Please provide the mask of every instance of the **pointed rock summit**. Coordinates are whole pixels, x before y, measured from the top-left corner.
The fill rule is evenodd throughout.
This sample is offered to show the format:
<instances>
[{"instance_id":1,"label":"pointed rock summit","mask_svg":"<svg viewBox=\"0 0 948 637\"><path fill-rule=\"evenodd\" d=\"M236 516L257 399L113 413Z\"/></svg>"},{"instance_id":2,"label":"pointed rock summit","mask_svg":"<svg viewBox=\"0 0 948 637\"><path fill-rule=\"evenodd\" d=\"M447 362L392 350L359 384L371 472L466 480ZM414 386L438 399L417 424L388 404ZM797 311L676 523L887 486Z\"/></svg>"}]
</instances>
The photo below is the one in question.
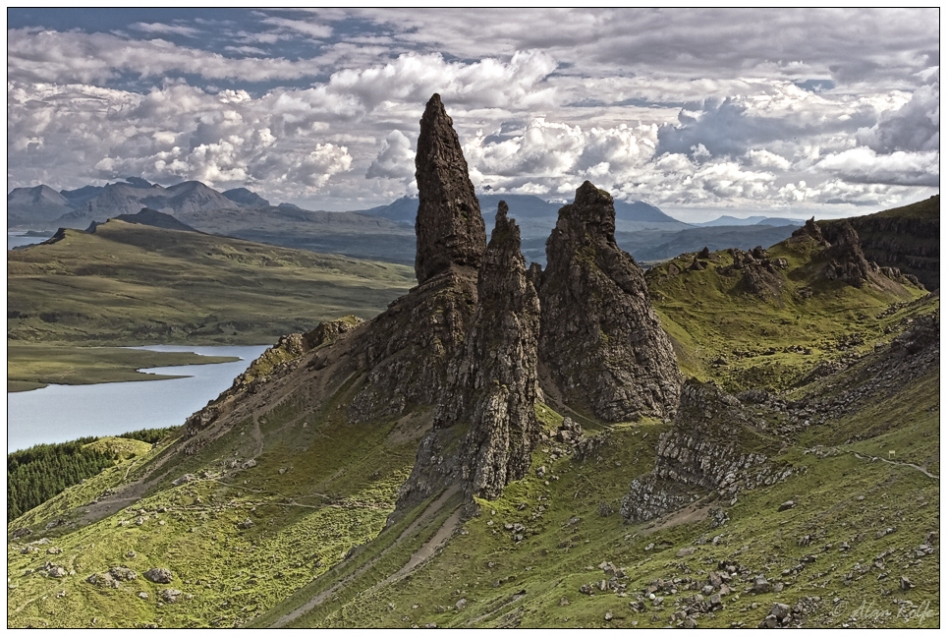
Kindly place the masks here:
<instances>
[{"instance_id":1,"label":"pointed rock summit","mask_svg":"<svg viewBox=\"0 0 948 637\"><path fill-rule=\"evenodd\" d=\"M539 292L542 308L540 358L556 391L565 403L590 410L597 417L611 421L622 421L644 416L668 416L675 412L681 379L671 341L660 325L650 301L643 273L631 257L617 246L615 239L615 211L612 197L587 181L577 190L575 202L560 209L557 225L547 243L547 265Z\"/></svg>"},{"instance_id":2,"label":"pointed rock summit","mask_svg":"<svg viewBox=\"0 0 948 637\"><path fill-rule=\"evenodd\" d=\"M537 294L527 275L518 225L507 217L507 204L500 202L495 226L478 275L478 302L470 328L465 337L463 355L449 365L448 381L443 400L436 412L433 429L422 442L412 474L400 492L398 509L408 508L442 489L458 484L466 495L493 499L500 496L505 485L525 475L530 463L530 454L539 436L539 425L535 413L540 306Z\"/></svg>"},{"instance_id":3,"label":"pointed rock summit","mask_svg":"<svg viewBox=\"0 0 948 637\"><path fill-rule=\"evenodd\" d=\"M438 94L434 94L427 104L422 118L416 157L416 180L419 193L419 206L416 222L417 247L415 269L420 284L455 265L479 268L485 248L486 238L485 226L457 135L453 128L453 121L447 114Z\"/></svg>"}]
</instances>

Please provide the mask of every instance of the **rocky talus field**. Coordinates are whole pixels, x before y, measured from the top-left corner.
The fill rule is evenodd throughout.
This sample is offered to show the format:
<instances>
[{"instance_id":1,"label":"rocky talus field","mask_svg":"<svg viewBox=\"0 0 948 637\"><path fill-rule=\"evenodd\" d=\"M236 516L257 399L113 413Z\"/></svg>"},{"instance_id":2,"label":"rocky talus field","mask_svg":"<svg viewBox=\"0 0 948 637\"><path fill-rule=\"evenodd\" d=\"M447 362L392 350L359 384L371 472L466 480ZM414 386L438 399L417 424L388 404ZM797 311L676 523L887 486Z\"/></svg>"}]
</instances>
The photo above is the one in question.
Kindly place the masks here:
<instances>
[{"instance_id":1,"label":"rocky talus field","mask_svg":"<svg viewBox=\"0 0 948 637\"><path fill-rule=\"evenodd\" d=\"M418 188L416 285L373 318L344 315L282 338L216 399L155 445L132 445L112 466L20 516L8 525L8 626L21 627L939 627L939 335L938 248L924 237L938 236L938 198L864 219L810 223L774 247L690 252L644 270L615 241L615 207L611 195L586 181L563 209L546 246L546 269L524 262L516 209L499 203L492 228L486 228L452 121L436 94L423 114L415 165Z\"/></svg>"}]
</instances>

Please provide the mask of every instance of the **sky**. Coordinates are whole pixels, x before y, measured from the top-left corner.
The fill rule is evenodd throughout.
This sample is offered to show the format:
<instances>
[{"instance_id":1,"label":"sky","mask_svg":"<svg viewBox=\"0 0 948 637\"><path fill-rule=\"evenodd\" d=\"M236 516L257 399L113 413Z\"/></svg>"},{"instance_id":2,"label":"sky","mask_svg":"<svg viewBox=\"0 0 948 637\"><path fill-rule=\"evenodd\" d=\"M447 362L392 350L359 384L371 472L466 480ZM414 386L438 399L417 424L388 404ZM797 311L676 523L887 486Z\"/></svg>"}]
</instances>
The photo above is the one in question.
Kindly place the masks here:
<instances>
[{"instance_id":1,"label":"sky","mask_svg":"<svg viewBox=\"0 0 948 637\"><path fill-rule=\"evenodd\" d=\"M414 153L424 104L437 91L454 122L477 192L533 194L551 201L571 201L578 186L588 179L620 200L647 202L684 221L702 221L724 214L831 218L864 214L937 195L939 180L939 9L752 10L748 9L307 9L23 9L7 9L8 189L46 184L59 191L138 176L166 186L195 179L219 190L245 186L270 200L324 210L363 210L414 193Z\"/></svg>"}]
</instances>

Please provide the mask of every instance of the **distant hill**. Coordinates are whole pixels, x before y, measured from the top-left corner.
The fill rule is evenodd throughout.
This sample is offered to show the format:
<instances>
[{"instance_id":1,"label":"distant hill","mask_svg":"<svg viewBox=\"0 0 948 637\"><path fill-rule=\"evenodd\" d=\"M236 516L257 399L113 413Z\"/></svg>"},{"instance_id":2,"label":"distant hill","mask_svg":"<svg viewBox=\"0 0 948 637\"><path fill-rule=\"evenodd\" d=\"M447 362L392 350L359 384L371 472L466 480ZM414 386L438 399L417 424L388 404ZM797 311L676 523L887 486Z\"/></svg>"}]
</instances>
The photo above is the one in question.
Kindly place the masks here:
<instances>
[{"instance_id":1,"label":"distant hill","mask_svg":"<svg viewBox=\"0 0 948 637\"><path fill-rule=\"evenodd\" d=\"M115 219L129 223L145 225L164 229L180 231L198 232L197 230L170 215L152 209L144 208L140 212L131 215L127 214L117 216ZM104 225L94 221L86 231L94 234L98 226Z\"/></svg>"},{"instance_id":2,"label":"distant hill","mask_svg":"<svg viewBox=\"0 0 948 637\"><path fill-rule=\"evenodd\" d=\"M46 224L71 210L70 202L59 193L44 185L30 188L17 188L8 193L7 213L8 227L22 226L45 227Z\"/></svg>"},{"instance_id":3,"label":"distant hill","mask_svg":"<svg viewBox=\"0 0 948 637\"><path fill-rule=\"evenodd\" d=\"M90 185L74 190L63 190L59 192L68 202L72 207L78 207L97 197L104 189L104 187Z\"/></svg>"},{"instance_id":4,"label":"distant hill","mask_svg":"<svg viewBox=\"0 0 948 637\"><path fill-rule=\"evenodd\" d=\"M790 225L801 226L805 223L805 219L774 217L759 215L742 218L727 215L723 215L713 220L704 222L694 223L691 225L702 227L729 226L762 225L780 226L785 225Z\"/></svg>"},{"instance_id":5,"label":"distant hill","mask_svg":"<svg viewBox=\"0 0 948 637\"><path fill-rule=\"evenodd\" d=\"M320 321L351 314L370 319L416 282L411 267L296 250L196 232L176 232L162 228L113 219L98 225L94 234L64 228L51 241L8 253L8 339L17 341L128 345L145 342L232 343L271 343L280 335L307 330ZM132 217L145 218L163 214L152 212Z\"/></svg>"},{"instance_id":6,"label":"distant hill","mask_svg":"<svg viewBox=\"0 0 948 637\"><path fill-rule=\"evenodd\" d=\"M791 225L799 227L804 225L806 220L793 218L772 217L768 217L755 224L758 225L780 226Z\"/></svg>"},{"instance_id":7,"label":"distant hill","mask_svg":"<svg viewBox=\"0 0 948 637\"><path fill-rule=\"evenodd\" d=\"M55 230L60 227L82 229L93 223L128 214L135 214L144 207L174 216L199 211L267 206L269 202L244 187L232 190L225 195L197 181L184 182L166 188L137 177L128 177L122 182L98 186L87 186L73 190L64 190L59 193L45 185L15 189L8 194L8 226Z\"/></svg>"}]
</instances>

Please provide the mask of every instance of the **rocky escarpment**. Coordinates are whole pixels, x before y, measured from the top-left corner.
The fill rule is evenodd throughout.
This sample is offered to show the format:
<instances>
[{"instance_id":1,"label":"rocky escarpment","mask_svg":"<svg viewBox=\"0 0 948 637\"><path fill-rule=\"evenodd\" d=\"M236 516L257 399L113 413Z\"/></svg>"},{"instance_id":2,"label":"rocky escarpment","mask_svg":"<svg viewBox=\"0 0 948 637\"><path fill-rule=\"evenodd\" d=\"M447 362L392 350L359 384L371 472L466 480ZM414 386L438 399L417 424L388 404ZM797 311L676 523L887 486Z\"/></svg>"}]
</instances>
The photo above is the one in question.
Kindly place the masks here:
<instances>
[{"instance_id":1,"label":"rocky escarpment","mask_svg":"<svg viewBox=\"0 0 948 637\"><path fill-rule=\"evenodd\" d=\"M882 267L898 268L905 276L914 276L929 290L937 290L940 284L939 270L940 262L940 196L936 195L926 200L907 207L846 220L859 236L861 248L866 258ZM820 225L826 228L838 225L839 221L820 221Z\"/></svg>"},{"instance_id":2,"label":"rocky escarpment","mask_svg":"<svg viewBox=\"0 0 948 637\"><path fill-rule=\"evenodd\" d=\"M860 234L854 228L853 223L858 223L859 217L828 222L817 222L813 219L808 220L804 226L793 233L793 239L800 240L805 237L812 239L822 248L819 258L823 263L819 274L829 280L838 280L848 285L859 288L868 283L878 287L890 287L886 280L896 281L906 285L919 285L919 280L913 275L905 276L897 267L887 266L880 267L877 263L867 257Z\"/></svg>"},{"instance_id":3,"label":"rocky escarpment","mask_svg":"<svg viewBox=\"0 0 948 637\"><path fill-rule=\"evenodd\" d=\"M682 388L679 409L673 428L660 436L657 447L656 466L652 472L633 481L622 505L621 514L629 522L649 520L685 505L710 492L716 492L721 496L732 497L740 491L774 483L789 475L790 469L780 467L769 461L767 454L748 449L757 446L756 433L763 425L745 410L736 398L723 392L713 384L703 384L691 378Z\"/></svg>"},{"instance_id":4,"label":"rocky escarpment","mask_svg":"<svg viewBox=\"0 0 948 637\"><path fill-rule=\"evenodd\" d=\"M615 212L612 197L587 181L577 190L575 202L561 209L556 227L547 243L548 268L542 273L539 294L542 307L540 357L558 394L566 404L588 409L601 419L619 421L645 416L665 416L675 412L681 378L670 340L662 328L650 303L644 276L631 257L617 246L615 240Z\"/></svg>"},{"instance_id":5,"label":"rocky escarpment","mask_svg":"<svg viewBox=\"0 0 948 637\"><path fill-rule=\"evenodd\" d=\"M507 216L507 204L501 201L493 231L478 276L478 303L469 329L465 336L463 355L450 363L446 390L435 416L433 428L420 444L416 464L409 479L400 490L397 511L409 508L436 492L451 485L459 485L466 494L492 499L498 497L506 484L525 475L530 463L530 453L539 437L539 426L534 409L537 380L537 345L540 321L540 306L536 291L529 280L520 247L520 230Z\"/></svg>"},{"instance_id":6,"label":"rocky escarpment","mask_svg":"<svg viewBox=\"0 0 948 637\"><path fill-rule=\"evenodd\" d=\"M416 180L419 192L419 206L416 221L417 247L415 266L418 282L422 283L456 265L479 268L486 241L485 226L457 135L453 128L453 120L447 115L438 93L434 94L427 104L422 120L416 159Z\"/></svg>"}]
</instances>

